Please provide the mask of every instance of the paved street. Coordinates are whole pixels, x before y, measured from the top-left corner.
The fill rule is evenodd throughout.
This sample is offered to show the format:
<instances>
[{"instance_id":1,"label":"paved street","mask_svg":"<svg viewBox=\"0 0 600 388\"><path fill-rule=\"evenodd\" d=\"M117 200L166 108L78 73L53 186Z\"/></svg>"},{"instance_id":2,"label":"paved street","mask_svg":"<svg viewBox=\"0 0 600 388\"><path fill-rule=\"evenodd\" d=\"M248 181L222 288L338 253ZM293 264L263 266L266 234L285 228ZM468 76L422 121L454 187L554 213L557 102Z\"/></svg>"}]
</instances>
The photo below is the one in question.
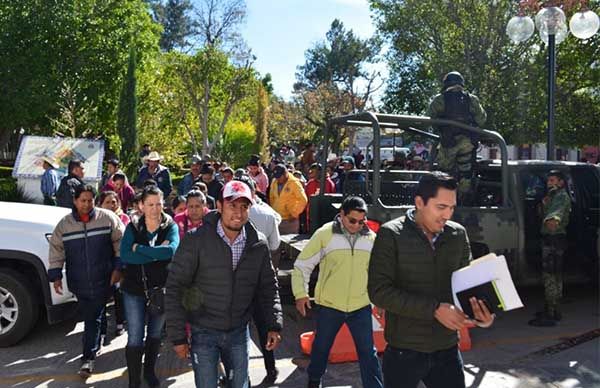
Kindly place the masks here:
<instances>
[{"instance_id":1,"label":"paved street","mask_svg":"<svg viewBox=\"0 0 600 388\"><path fill-rule=\"evenodd\" d=\"M564 319L556 328L532 328L525 324L541 302L541 289L527 290L521 293L527 308L502 315L491 330L472 329L473 350L464 353L467 387L506 388L527 388L548 387L583 388L600 387L600 321L597 291L583 287L570 287L564 308ZM79 364L82 323L70 321L54 326L39 324L34 333L16 347L0 350L0 387L50 387L54 388L73 387L127 387L127 380L124 355L126 335L114 339L109 346L104 347L96 363L98 373L83 383L76 374ZM292 306L286 306L284 342L277 353L280 375L278 387L305 387L307 359L300 354L297 335L311 329L311 321L298 318ZM189 364L179 361L167 346L158 363L158 373L164 379L163 387L193 387L193 376ZM331 365L324 381L325 387L360 387L358 363ZM262 359L257 348L253 343L250 364L252 385L257 386L264 376Z\"/></svg>"}]
</instances>

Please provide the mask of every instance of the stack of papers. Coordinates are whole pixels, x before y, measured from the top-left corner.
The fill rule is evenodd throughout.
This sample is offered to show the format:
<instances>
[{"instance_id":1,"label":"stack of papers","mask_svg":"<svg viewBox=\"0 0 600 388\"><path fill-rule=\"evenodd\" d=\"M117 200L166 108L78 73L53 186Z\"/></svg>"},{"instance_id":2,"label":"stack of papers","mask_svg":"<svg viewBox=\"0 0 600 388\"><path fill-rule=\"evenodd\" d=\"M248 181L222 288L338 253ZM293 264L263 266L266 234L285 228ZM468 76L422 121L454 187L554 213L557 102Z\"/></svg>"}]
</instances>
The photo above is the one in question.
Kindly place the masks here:
<instances>
[{"instance_id":1,"label":"stack of papers","mask_svg":"<svg viewBox=\"0 0 600 388\"><path fill-rule=\"evenodd\" d=\"M523 307L523 304L517 292L513 282L504 256L496 256L493 252L478 259L472 261L469 266L460 269L452 273L452 287L454 304L470 317L475 318L469 300L472 296L485 302L491 313L495 313L501 311L507 311Z\"/></svg>"}]
</instances>

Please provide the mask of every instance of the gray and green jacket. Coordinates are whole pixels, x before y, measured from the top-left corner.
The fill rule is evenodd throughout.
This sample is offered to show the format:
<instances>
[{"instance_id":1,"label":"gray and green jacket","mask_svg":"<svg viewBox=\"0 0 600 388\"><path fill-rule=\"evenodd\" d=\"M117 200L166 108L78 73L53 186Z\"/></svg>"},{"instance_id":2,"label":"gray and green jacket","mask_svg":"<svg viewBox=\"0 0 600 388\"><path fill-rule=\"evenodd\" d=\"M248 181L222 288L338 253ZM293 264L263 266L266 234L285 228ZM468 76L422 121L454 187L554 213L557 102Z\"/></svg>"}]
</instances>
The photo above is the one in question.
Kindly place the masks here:
<instances>
[{"instance_id":1,"label":"gray and green jacket","mask_svg":"<svg viewBox=\"0 0 600 388\"><path fill-rule=\"evenodd\" d=\"M453 303L451 288L451 278L452 272L467 265L471 259L471 250L465 229L456 222L448 221L443 230L431 244L423 232L414 221L415 210L408 210L407 215L385 223L378 232L372 252L369 267L368 292L372 302L386 311L385 339L391 347L429 353L450 348L456 345L458 340L456 332L446 328L434 318L434 312L439 303Z\"/></svg>"},{"instance_id":2,"label":"gray and green jacket","mask_svg":"<svg viewBox=\"0 0 600 388\"><path fill-rule=\"evenodd\" d=\"M357 235L351 236L344 232L338 215L335 220L324 225L315 232L296 260L292 274L292 289L296 299L308 297L308 285L311 273L317 265L320 265L319 276L315 290L315 300L317 304L347 312L355 311L370 304L367 292L367 282L370 254L376 235L365 226Z\"/></svg>"},{"instance_id":3,"label":"gray and green jacket","mask_svg":"<svg viewBox=\"0 0 600 388\"><path fill-rule=\"evenodd\" d=\"M547 196L549 199L546 204L542 203L543 209L543 220L541 228L541 235L562 235L566 234L566 229L569 223L569 217L571 209L571 199L565 188L559 188L561 189L550 190ZM554 219L558 221L558 226L556 230L552 231L549 230L546 225L546 221L550 220Z\"/></svg>"}]
</instances>

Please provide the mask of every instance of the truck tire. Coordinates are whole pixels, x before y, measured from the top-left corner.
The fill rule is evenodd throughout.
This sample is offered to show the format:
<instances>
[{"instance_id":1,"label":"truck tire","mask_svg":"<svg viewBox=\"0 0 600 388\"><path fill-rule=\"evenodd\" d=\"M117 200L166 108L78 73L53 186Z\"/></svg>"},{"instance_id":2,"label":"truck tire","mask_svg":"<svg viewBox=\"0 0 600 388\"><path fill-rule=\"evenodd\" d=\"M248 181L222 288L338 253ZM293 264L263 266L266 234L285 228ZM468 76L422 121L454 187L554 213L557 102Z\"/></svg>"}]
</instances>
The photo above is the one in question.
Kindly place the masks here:
<instances>
[{"instance_id":1,"label":"truck tire","mask_svg":"<svg viewBox=\"0 0 600 388\"><path fill-rule=\"evenodd\" d=\"M35 296L33 287L26 277L16 271L2 268L0 271L0 347L5 347L14 345L27 335L36 323L39 315L39 307Z\"/></svg>"}]
</instances>

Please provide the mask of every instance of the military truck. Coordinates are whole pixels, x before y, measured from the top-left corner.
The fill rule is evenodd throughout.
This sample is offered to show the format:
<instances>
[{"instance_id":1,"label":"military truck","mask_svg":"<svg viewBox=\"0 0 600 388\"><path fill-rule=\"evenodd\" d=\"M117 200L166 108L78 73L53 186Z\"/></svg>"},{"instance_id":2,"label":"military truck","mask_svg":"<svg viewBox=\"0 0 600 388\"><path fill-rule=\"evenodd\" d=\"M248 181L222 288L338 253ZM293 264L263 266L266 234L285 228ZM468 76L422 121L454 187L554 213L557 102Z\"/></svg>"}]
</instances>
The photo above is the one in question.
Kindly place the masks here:
<instances>
[{"instance_id":1,"label":"military truck","mask_svg":"<svg viewBox=\"0 0 600 388\"><path fill-rule=\"evenodd\" d=\"M457 206L453 219L466 227L469 236L474 258L489 252L505 255L515 282L521 286L541 283L540 267L541 251L540 232L541 218L538 208L546 189L546 174L553 169L561 170L567 177L569 192L573 201L568 230L569 249L566 254L565 265L565 281L598 280L600 213L600 167L574 162L529 160L508 161L506 143L498 132L473 127L453 121L426 117L395 115L364 112L358 114L339 117L330 120L324 134L323 155L328 155L328 133L333 126L350 127L372 127L373 139L369 146L373 161L372 166L380 166L380 136L388 131L426 138L435 145L440 138L429 130L438 126L453 125L476 135L482 143L493 144L500 149L500 160L477 160L474 166L474 181L473 185L474 201L471 206ZM377 225L402 215L414 205L414 193L419 178L430 171L394 170L384 170L377 167L357 171L363 175L361 181L345 179L342 194L324 194L324 171L322 172L320 194L309 198L310 214L310 233L333 218L345 196L356 195L365 199L368 204L368 218ZM288 258L293 261L311 235L282 235L283 244Z\"/></svg>"}]
</instances>

